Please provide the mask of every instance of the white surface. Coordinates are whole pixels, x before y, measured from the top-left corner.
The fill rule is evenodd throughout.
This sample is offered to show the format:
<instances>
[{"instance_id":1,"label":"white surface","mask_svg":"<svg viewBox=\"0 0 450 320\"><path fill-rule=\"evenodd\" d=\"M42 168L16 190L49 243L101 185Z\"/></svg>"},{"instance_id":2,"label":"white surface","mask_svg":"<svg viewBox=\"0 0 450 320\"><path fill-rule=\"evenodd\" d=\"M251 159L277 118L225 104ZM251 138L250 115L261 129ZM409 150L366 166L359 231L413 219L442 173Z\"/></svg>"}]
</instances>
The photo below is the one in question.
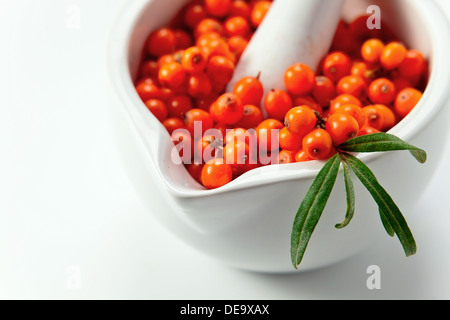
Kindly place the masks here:
<instances>
[{"instance_id":1,"label":"white surface","mask_svg":"<svg viewBox=\"0 0 450 320\"><path fill-rule=\"evenodd\" d=\"M448 196L450 168L444 163L432 184L426 187L418 212L422 217L420 221L410 220L419 248L418 256L405 259L395 240L386 237L364 254L329 268L301 274L280 276L247 273L224 267L184 245L160 227L137 199L118 158L107 119L107 107L104 87L105 77L103 61L106 38L115 13L126 0L39 0L0 0L0 38L3 44L0 53L0 193L0 298L78 299L82 298L123 299L391 299L450 299L450 257L450 200ZM382 290L367 290L367 267L371 265L381 266ZM66 26L71 13L66 10L74 3L81 9L81 29L71 29ZM80 269L80 289L71 289L68 285L70 265ZM450 2L439 0L450 13Z\"/></svg>"}]
</instances>

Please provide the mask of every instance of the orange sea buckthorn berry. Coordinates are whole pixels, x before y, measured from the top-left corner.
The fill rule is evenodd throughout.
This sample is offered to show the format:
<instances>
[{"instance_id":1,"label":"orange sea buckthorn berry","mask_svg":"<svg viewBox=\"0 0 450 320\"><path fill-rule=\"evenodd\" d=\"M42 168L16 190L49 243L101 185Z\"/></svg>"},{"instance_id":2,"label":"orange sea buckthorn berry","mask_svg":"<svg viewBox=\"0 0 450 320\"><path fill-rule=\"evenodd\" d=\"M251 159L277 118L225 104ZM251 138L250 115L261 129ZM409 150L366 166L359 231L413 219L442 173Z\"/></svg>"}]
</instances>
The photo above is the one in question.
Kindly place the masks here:
<instances>
[{"instance_id":1,"label":"orange sea buckthorn berry","mask_svg":"<svg viewBox=\"0 0 450 320\"><path fill-rule=\"evenodd\" d=\"M200 47L195 46L189 48L184 51L183 56L182 54L181 64L185 70L189 73L198 73L203 72L206 66L207 62L206 57L203 51Z\"/></svg>"},{"instance_id":2,"label":"orange sea buckthorn berry","mask_svg":"<svg viewBox=\"0 0 450 320\"><path fill-rule=\"evenodd\" d=\"M207 11L210 15L218 18L222 18L226 16L230 10L232 4L232 0L204 0L205 7Z\"/></svg>"},{"instance_id":3,"label":"orange sea buckthorn berry","mask_svg":"<svg viewBox=\"0 0 450 320\"><path fill-rule=\"evenodd\" d=\"M238 126L246 129L255 128L264 120L262 112L260 108L254 105L252 105L246 104L248 105L244 105L244 109L242 118L238 122L236 125Z\"/></svg>"},{"instance_id":4,"label":"orange sea buckthorn berry","mask_svg":"<svg viewBox=\"0 0 450 320\"><path fill-rule=\"evenodd\" d=\"M176 49L181 50L187 49L193 45L193 39L191 35L185 31L180 29L178 29L174 31L176 38Z\"/></svg>"},{"instance_id":5,"label":"orange sea buckthorn berry","mask_svg":"<svg viewBox=\"0 0 450 320\"><path fill-rule=\"evenodd\" d=\"M239 60L248 45L248 40L242 37L238 36L233 36L228 39L227 42L230 52L234 54L236 61Z\"/></svg>"},{"instance_id":6,"label":"orange sea buckthorn berry","mask_svg":"<svg viewBox=\"0 0 450 320\"><path fill-rule=\"evenodd\" d=\"M185 95L179 95L171 98L167 101L167 105L169 114L169 117L175 117L179 118L184 119L185 114L193 107L191 98L189 96Z\"/></svg>"},{"instance_id":7,"label":"orange sea buckthorn berry","mask_svg":"<svg viewBox=\"0 0 450 320\"><path fill-rule=\"evenodd\" d=\"M201 3L194 2L189 4L188 5L185 10L184 15L184 23L193 30L196 27L199 22L206 18L208 14L205 8Z\"/></svg>"},{"instance_id":8,"label":"orange sea buckthorn berry","mask_svg":"<svg viewBox=\"0 0 450 320\"><path fill-rule=\"evenodd\" d=\"M383 125L381 130L386 132L396 125L397 120L395 114L392 109L385 105L381 104L377 104L373 106L378 109L382 115L383 119Z\"/></svg>"},{"instance_id":9,"label":"orange sea buckthorn berry","mask_svg":"<svg viewBox=\"0 0 450 320\"><path fill-rule=\"evenodd\" d=\"M390 70L397 68L403 62L406 57L407 53L407 49L402 43L398 42L392 42L387 44L383 50L380 60L382 65L385 69Z\"/></svg>"},{"instance_id":10,"label":"orange sea buckthorn berry","mask_svg":"<svg viewBox=\"0 0 450 320\"><path fill-rule=\"evenodd\" d=\"M299 134L291 133L286 127L282 129L281 129L279 133L279 138L280 148L286 150L293 151L297 151L302 145L302 140L304 136Z\"/></svg>"},{"instance_id":11,"label":"orange sea buckthorn berry","mask_svg":"<svg viewBox=\"0 0 450 320\"><path fill-rule=\"evenodd\" d=\"M335 113L338 108L344 105L351 104L353 104L362 107L362 105L361 100L350 94L341 94L331 101L330 108L330 113Z\"/></svg>"},{"instance_id":12,"label":"orange sea buckthorn berry","mask_svg":"<svg viewBox=\"0 0 450 320\"><path fill-rule=\"evenodd\" d=\"M151 33L148 39L147 44L147 52L151 55L157 57L174 52L176 47L176 36L173 30L169 28L161 28Z\"/></svg>"},{"instance_id":13,"label":"orange sea buckthorn berry","mask_svg":"<svg viewBox=\"0 0 450 320\"><path fill-rule=\"evenodd\" d=\"M358 123L355 118L350 115L351 114L337 112L329 117L326 124L326 130L330 135L334 144L338 146L346 141L354 138L358 135L360 128Z\"/></svg>"},{"instance_id":14,"label":"orange sea buckthorn berry","mask_svg":"<svg viewBox=\"0 0 450 320\"><path fill-rule=\"evenodd\" d=\"M245 1L243 0L234 0L231 5L228 15L231 17L233 17L237 16L242 17L247 20L249 20L250 19L251 9L250 5Z\"/></svg>"},{"instance_id":15,"label":"orange sea buckthorn berry","mask_svg":"<svg viewBox=\"0 0 450 320\"><path fill-rule=\"evenodd\" d=\"M362 77L351 75L350 76L346 76L340 79L337 85L336 89L338 95L345 94L350 94L357 98L361 100L365 99L367 95L367 87L366 83Z\"/></svg>"},{"instance_id":16,"label":"orange sea buckthorn berry","mask_svg":"<svg viewBox=\"0 0 450 320\"><path fill-rule=\"evenodd\" d=\"M235 65L233 61L226 57L218 55L210 58L207 64L206 71L211 80L215 82L219 83L223 85L227 84L232 78L233 76Z\"/></svg>"},{"instance_id":17,"label":"orange sea buckthorn berry","mask_svg":"<svg viewBox=\"0 0 450 320\"><path fill-rule=\"evenodd\" d=\"M162 97L161 89L157 85L152 82L150 82L142 81L136 85L136 91L143 102L146 102L147 100L154 99L161 99Z\"/></svg>"},{"instance_id":18,"label":"orange sea buckthorn berry","mask_svg":"<svg viewBox=\"0 0 450 320\"><path fill-rule=\"evenodd\" d=\"M398 68L400 75L404 77L414 77L421 76L425 70L427 63L424 57L420 51L416 50L408 50L405 58Z\"/></svg>"},{"instance_id":19,"label":"orange sea buckthorn berry","mask_svg":"<svg viewBox=\"0 0 450 320\"><path fill-rule=\"evenodd\" d=\"M287 89L291 94L301 96L310 94L314 90L316 83L316 79L314 71L306 65L302 63L298 63L289 67L286 71L284 75L284 82Z\"/></svg>"},{"instance_id":20,"label":"orange sea buckthorn berry","mask_svg":"<svg viewBox=\"0 0 450 320\"><path fill-rule=\"evenodd\" d=\"M312 110L317 112L322 115L324 112L324 108L320 105L318 103L313 97L309 96L298 96L300 97L295 97L294 102L294 106L309 106Z\"/></svg>"},{"instance_id":21,"label":"orange sea buckthorn berry","mask_svg":"<svg viewBox=\"0 0 450 320\"><path fill-rule=\"evenodd\" d=\"M250 77L244 77L236 83L233 89L233 93L238 96L241 100L243 104L249 104L257 106L260 106L264 93L264 89L262 84L258 78Z\"/></svg>"},{"instance_id":22,"label":"orange sea buckthorn berry","mask_svg":"<svg viewBox=\"0 0 450 320\"><path fill-rule=\"evenodd\" d=\"M362 107L366 117L366 122L364 126L367 126L373 128L377 130L382 131L385 122L384 115L381 109L373 105L369 105L369 106Z\"/></svg>"},{"instance_id":23,"label":"orange sea buckthorn berry","mask_svg":"<svg viewBox=\"0 0 450 320\"><path fill-rule=\"evenodd\" d=\"M189 76L188 81L188 93L191 97L196 98L207 96L212 92L212 85L209 77L204 73L196 73L198 74L193 74Z\"/></svg>"},{"instance_id":24,"label":"orange sea buckthorn berry","mask_svg":"<svg viewBox=\"0 0 450 320\"><path fill-rule=\"evenodd\" d=\"M370 85L368 93L369 99L375 104L379 104L390 105L394 100L396 96L396 90L395 86L393 82L386 78L380 78L373 81Z\"/></svg>"},{"instance_id":25,"label":"orange sea buckthorn berry","mask_svg":"<svg viewBox=\"0 0 450 320\"><path fill-rule=\"evenodd\" d=\"M364 125L360 130L358 134L358 136L362 136L376 133L380 133L381 131L366 125Z\"/></svg>"},{"instance_id":26,"label":"orange sea buckthorn berry","mask_svg":"<svg viewBox=\"0 0 450 320\"><path fill-rule=\"evenodd\" d=\"M206 34L212 32L218 33L220 35L224 34L223 33L223 27L222 23L218 20L211 18L207 18L203 19L196 25L194 33L195 38L198 39L201 35Z\"/></svg>"},{"instance_id":27,"label":"orange sea buckthorn berry","mask_svg":"<svg viewBox=\"0 0 450 320\"><path fill-rule=\"evenodd\" d=\"M242 118L244 110L242 103L238 97L234 94L230 93L225 93L219 97L215 103L215 118L219 122L224 124L229 125L235 124Z\"/></svg>"},{"instance_id":28,"label":"orange sea buckthorn berry","mask_svg":"<svg viewBox=\"0 0 450 320\"><path fill-rule=\"evenodd\" d=\"M161 56L160 56L157 61L159 67L160 69L163 65L174 62L177 62L173 54L166 54Z\"/></svg>"},{"instance_id":29,"label":"orange sea buckthorn berry","mask_svg":"<svg viewBox=\"0 0 450 320\"><path fill-rule=\"evenodd\" d=\"M359 76L364 79L367 85L370 85L371 82L376 79L377 75L378 72L377 67L371 67L365 62L357 61L353 63L351 70L351 75L358 76Z\"/></svg>"},{"instance_id":30,"label":"orange sea buckthorn berry","mask_svg":"<svg viewBox=\"0 0 450 320\"><path fill-rule=\"evenodd\" d=\"M220 34L216 32L208 32L203 34L202 34L197 38L196 42L196 46L201 48L204 49L203 47L207 47L207 46L211 41L220 39L222 38Z\"/></svg>"},{"instance_id":31,"label":"orange sea buckthorn berry","mask_svg":"<svg viewBox=\"0 0 450 320\"><path fill-rule=\"evenodd\" d=\"M299 106L293 108L289 110L285 117L284 122L286 128L291 132L299 135L304 136L308 133L314 129L317 124L317 116L311 108L307 106Z\"/></svg>"},{"instance_id":32,"label":"orange sea buckthorn berry","mask_svg":"<svg viewBox=\"0 0 450 320\"><path fill-rule=\"evenodd\" d=\"M278 120L274 119L266 119L257 126L256 131L257 139L258 143L258 147L262 150L270 152L273 151L278 150L279 146L278 139L278 135L279 131L284 127L282 123ZM272 136L277 140L278 141L272 141Z\"/></svg>"},{"instance_id":33,"label":"orange sea buckthorn berry","mask_svg":"<svg viewBox=\"0 0 450 320\"><path fill-rule=\"evenodd\" d=\"M210 41L203 47L204 51L209 59L210 59L215 56L222 56L226 57L234 62L235 57L234 56L231 52L226 41L222 39L215 39L217 40L212 40Z\"/></svg>"},{"instance_id":34,"label":"orange sea buckthorn berry","mask_svg":"<svg viewBox=\"0 0 450 320\"><path fill-rule=\"evenodd\" d=\"M270 1L257 1L254 5L251 13L250 20L252 24L254 27L258 27L262 22L263 21L265 16L269 10L271 6L272 2Z\"/></svg>"},{"instance_id":35,"label":"orange sea buckthorn berry","mask_svg":"<svg viewBox=\"0 0 450 320\"><path fill-rule=\"evenodd\" d=\"M322 129L315 129L309 133L304 137L302 145L303 145L303 149L308 156L315 160L326 160L331 152L333 144L332 139L330 135L326 130Z\"/></svg>"},{"instance_id":36,"label":"orange sea buckthorn berry","mask_svg":"<svg viewBox=\"0 0 450 320\"><path fill-rule=\"evenodd\" d=\"M172 118L168 118L162 122L163 125L169 133L170 134L172 134L175 130L180 129L182 129L184 126L184 122L182 119L173 117Z\"/></svg>"},{"instance_id":37,"label":"orange sea buckthorn berry","mask_svg":"<svg viewBox=\"0 0 450 320\"><path fill-rule=\"evenodd\" d=\"M186 78L186 72L181 64L174 62L164 64L161 68L160 67L158 78L161 85L165 86L172 89L175 89L181 86L185 82Z\"/></svg>"},{"instance_id":38,"label":"orange sea buckthorn berry","mask_svg":"<svg viewBox=\"0 0 450 320\"><path fill-rule=\"evenodd\" d=\"M246 38L248 37L251 31L251 28L248 21L244 18L239 16L234 16L236 17L231 17L227 19L224 23L224 27L225 33L228 37L239 36Z\"/></svg>"},{"instance_id":39,"label":"orange sea buckthorn berry","mask_svg":"<svg viewBox=\"0 0 450 320\"><path fill-rule=\"evenodd\" d=\"M207 130L212 128L213 126L213 121L211 115L207 112L201 109L191 109L186 113L184 121L185 125L185 128L189 131L193 138L195 133L195 130L196 122L200 122L198 123L201 124L201 129L202 129L200 133L203 135L203 133ZM200 137L196 137L194 138L198 138Z\"/></svg>"},{"instance_id":40,"label":"orange sea buckthorn berry","mask_svg":"<svg viewBox=\"0 0 450 320\"><path fill-rule=\"evenodd\" d=\"M161 122L162 122L167 118L168 114L168 110L166 105L163 101L156 99L151 99L145 102L145 103L147 107L157 119Z\"/></svg>"},{"instance_id":41,"label":"orange sea buckthorn berry","mask_svg":"<svg viewBox=\"0 0 450 320\"><path fill-rule=\"evenodd\" d=\"M284 164L295 163L296 161L295 159L296 151L282 150L278 153L277 160L277 164Z\"/></svg>"},{"instance_id":42,"label":"orange sea buckthorn berry","mask_svg":"<svg viewBox=\"0 0 450 320\"><path fill-rule=\"evenodd\" d=\"M383 42L381 40L377 39L370 39L365 41L361 48L361 55L364 60L369 63L374 64L379 62L385 46Z\"/></svg>"},{"instance_id":43,"label":"orange sea buckthorn berry","mask_svg":"<svg viewBox=\"0 0 450 320\"><path fill-rule=\"evenodd\" d=\"M283 90L276 90L272 89L274 90L269 91L264 99L264 103L265 109L268 114L270 118L276 119L282 122L287 112L293 107L293 103L291 98L289 94Z\"/></svg>"},{"instance_id":44,"label":"orange sea buckthorn berry","mask_svg":"<svg viewBox=\"0 0 450 320\"><path fill-rule=\"evenodd\" d=\"M315 87L312 93L313 96L316 101L323 107L329 106L329 105L331 101L336 95L336 91L334 83L327 77L325 76L317 76L316 78L316 82Z\"/></svg>"},{"instance_id":45,"label":"orange sea buckthorn berry","mask_svg":"<svg viewBox=\"0 0 450 320\"><path fill-rule=\"evenodd\" d=\"M361 107L357 105L351 104L345 104L347 105L343 105L336 109L337 110L333 113L346 113L352 116L357 121L360 128L363 127L366 121L365 114Z\"/></svg>"},{"instance_id":46,"label":"orange sea buckthorn berry","mask_svg":"<svg viewBox=\"0 0 450 320\"><path fill-rule=\"evenodd\" d=\"M201 174L201 181L205 188L210 189L215 189L223 186L227 184L233 180L233 173L231 165L225 163L223 159L219 158L217 159L213 159L208 162L203 166Z\"/></svg>"},{"instance_id":47,"label":"orange sea buckthorn berry","mask_svg":"<svg viewBox=\"0 0 450 320\"><path fill-rule=\"evenodd\" d=\"M336 83L342 78L350 74L351 70L352 64L351 60L348 55L343 52L337 51L338 52L333 52L327 55L324 60L322 66L322 73L326 76L331 80Z\"/></svg>"},{"instance_id":48,"label":"orange sea buckthorn berry","mask_svg":"<svg viewBox=\"0 0 450 320\"><path fill-rule=\"evenodd\" d=\"M297 151L295 155L295 162L305 162L315 160L309 156L303 149L301 149Z\"/></svg>"},{"instance_id":49,"label":"orange sea buckthorn berry","mask_svg":"<svg viewBox=\"0 0 450 320\"><path fill-rule=\"evenodd\" d=\"M420 100L422 96L422 92L414 88L406 88L399 92L396 98L395 103L395 109L398 114L402 117L404 117L410 113Z\"/></svg>"},{"instance_id":50,"label":"orange sea buckthorn berry","mask_svg":"<svg viewBox=\"0 0 450 320\"><path fill-rule=\"evenodd\" d=\"M177 95L177 91L169 88L163 87L160 89L161 95L161 100L165 102L166 103L175 96Z\"/></svg>"}]
</instances>

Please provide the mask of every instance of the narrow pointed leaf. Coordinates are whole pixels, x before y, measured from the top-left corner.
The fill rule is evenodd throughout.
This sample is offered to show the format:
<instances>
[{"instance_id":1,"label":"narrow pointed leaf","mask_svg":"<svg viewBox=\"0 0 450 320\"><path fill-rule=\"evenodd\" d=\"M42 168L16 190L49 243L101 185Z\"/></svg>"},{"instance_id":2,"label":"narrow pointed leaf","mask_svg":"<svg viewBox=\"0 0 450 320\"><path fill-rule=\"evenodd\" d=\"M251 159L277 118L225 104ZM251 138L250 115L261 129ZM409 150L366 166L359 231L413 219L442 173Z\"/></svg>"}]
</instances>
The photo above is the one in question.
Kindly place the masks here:
<instances>
[{"instance_id":1,"label":"narrow pointed leaf","mask_svg":"<svg viewBox=\"0 0 450 320\"><path fill-rule=\"evenodd\" d=\"M335 226L338 230L344 228L349 225L354 215L355 209L355 193L353 183L350 175L350 171L347 163L345 161L341 163L343 164L344 179L346 193L347 205L347 210L346 214L345 219L342 223L338 224Z\"/></svg>"},{"instance_id":2,"label":"narrow pointed leaf","mask_svg":"<svg viewBox=\"0 0 450 320\"><path fill-rule=\"evenodd\" d=\"M296 269L301 262L312 234L324 210L336 180L339 170L341 160L338 154L336 154L326 163L317 176L307 193L299 208L293 224L291 239L291 255L292 263Z\"/></svg>"},{"instance_id":3,"label":"narrow pointed leaf","mask_svg":"<svg viewBox=\"0 0 450 320\"><path fill-rule=\"evenodd\" d=\"M413 156L421 163L425 163L427 159L427 155L425 151L414 146L409 144L401 139L393 135L381 132L373 134L361 136L350 140L340 145L339 148L340 150L348 152L359 152L363 153L370 152L378 152L395 151L406 150L410 151Z\"/></svg>"},{"instance_id":4,"label":"narrow pointed leaf","mask_svg":"<svg viewBox=\"0 0 450 320\"><path fill-rule=\"evenodd\" d=\"M382 186L379 183L374 175L364 163L355 157L347 153L343 159L346 161L359 179L371 194L378 205L380 211L388 224L396 234L402 245L407 257L415 254L417 250L416 243L407 223L399 209L392 199Z\"/></svg>"},{"instance_id":5,"label":"narrow pointed leaf","mask_svg":"<svg viewBox=\"0 0 450 320\"><path fill-rule=\"evenodd\" d=\"M379 211L381 220L384 227L386 231L389 235L389 236L393 237L395 236L395 232L390 224L387 220L386 216L380 209Z\"/></svg>"}]
</instances>

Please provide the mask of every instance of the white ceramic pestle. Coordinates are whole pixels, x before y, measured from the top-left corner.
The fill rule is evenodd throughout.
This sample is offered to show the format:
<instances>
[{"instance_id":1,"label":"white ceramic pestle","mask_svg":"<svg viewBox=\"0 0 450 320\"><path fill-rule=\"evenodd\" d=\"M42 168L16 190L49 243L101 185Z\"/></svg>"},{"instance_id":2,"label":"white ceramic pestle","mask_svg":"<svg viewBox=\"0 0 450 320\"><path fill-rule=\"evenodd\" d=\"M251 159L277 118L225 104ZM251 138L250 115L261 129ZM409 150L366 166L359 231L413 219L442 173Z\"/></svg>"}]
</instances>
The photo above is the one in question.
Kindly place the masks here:
<instances>
[{"instance_id":1,"label":"white ceramic pestle","mask_svg":"<svg viewBox=\"0 0 450 320\"><path fill-rule=\"evenodd\" d=\"M257 76L260 72L260 79L267 93L270 89L285 89L283 78L284 73L288 67L297 62L302 62L316 70L321 58L328 52L339 21L345 0L275 0L265 18L251 40L236 67L233 78L227 89L231 93L236 82L246 76Z\"/></svg>"}]
</instances>

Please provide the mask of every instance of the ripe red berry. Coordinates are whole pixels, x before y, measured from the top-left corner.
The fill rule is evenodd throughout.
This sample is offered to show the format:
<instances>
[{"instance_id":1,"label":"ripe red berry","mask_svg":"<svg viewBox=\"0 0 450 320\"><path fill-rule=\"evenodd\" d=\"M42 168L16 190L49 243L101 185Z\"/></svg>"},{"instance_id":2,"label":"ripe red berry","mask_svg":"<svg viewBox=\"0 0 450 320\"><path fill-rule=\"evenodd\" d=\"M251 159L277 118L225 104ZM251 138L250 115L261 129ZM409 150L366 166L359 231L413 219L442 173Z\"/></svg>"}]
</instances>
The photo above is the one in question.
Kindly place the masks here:
<instances>
[{"instance_id":1,"label":"ripe red berry","mask_svg":"<svg viewBox=\"0 0 450 320\"><path fill-rule=\"evenodd\" d=\"M206 10L210 15L218 18L222 18L226 16L231 8L232 2L232 0L204 0Z\"/></svg>"},{"instance_id":2,"label":"ripe red berry","mask_svg":"<svg viewBox=\"0 0 450 320\"><path fill-rule=\"evenodd\" d=\"M177 40L174 31L168 28L161 28L151 33L148 39L147 44L147 50L150 55L157 57L159 57L166 54L170 54L174 52L176 47Z\"/></svg>"},{"instance_id":3,"label":"ripe red berry","mask_svg":"<svg viewBox=\"0 0 450 320\"><path fill-rule=\"evenodd\" d=\"M157 119L161 122L162 122L167 118L168 114L167 105L166 107L165 103L160 100L156 99L151 99L145 102L147 107Z\"/></svg>"},{"instance_id":4,"label":"ripe red berry","mask_svg":"<svg viewBox=\"0 0 450 320\"><path fill-rule=\"evenodd\" d=\"M279 133L279 138L280 148L286 150L293 151L297 151L302 145L302 140L304 136L299 134L291 133L286 127L282 129L281 129Z\"/></svg>"},{"instance_id":5,"label":"ripe red berry","mask_svg":"<svg viewBox=\"0 0 450 320\"><path fill-rule=\"evenodd\" d=\"M275 119L267 119L262 122L257 126L256 131L258 146L260 150L269 152L274 151L279 149L278 137L279 131L284 127L282 123ZM274 137L275 141L272 139Z\"/></svg>"},{"instance_id":6,"label":"ripe red berry","mask_svg":"<svg viewBox=\"0 0 450 320\"><path fill-rule=\"evenodd\" d=\"M385 46L381 55L380 60L382 65L385 69L390 70L394 69L401 65L405 58L407 54L407 50L405 46L401 43L397 42L391 42Z\"/></svg>"},{"instance_id":7,"label":"ripe red berry","mask_svg":"<svg viewBox=\"0 0 450 320\"><path fill-rule=\"evenodd\" d=\"M239 98L235 95L231 93L225 93L219 97L215 103L214 118L219 122L228 125L236 124L243 116L244 108Z\"/></svg>"},{"instance_id":8,"label":"ripe red berry","mask_svg":"<svg viewBox=\"0 0 450 320\"><path fill-rule=\"evenodd\" d=\"M285 73L284 78L284 82L287 89L289 93L300 96L309 95L314 90L316 83L315 74L313 70L305 64L301 63L297 63L288 68Z\"/></svg>"},{"instance_id":9,"label":"ripe red berry","mask_svg":"<svg viewBox=\"0 0 450 320\"><path fill-rule=\"evenodd\" d=\"M186 78L186 72L181 64L174 62L170 62L172 63L167 63L162 66L159 71L159 81L162 85L172 89L175 89L181 86L185 82Z\"/></svg>"},{"instance_id":10,"label":"ripe red berry","mask_svg":"<svg viewBox=\"0 0 450 320\"><path fill-rule=\"evenodd\" d=\"M331 152L333 143L332 144L332 139L330 135L326 130L322 129L315 129L305 136L303 140L303 149L308 156L313 159L318 160L326 160Z\"/></svg>"},{"instance_id":11,"label":"ripe red berry","mask_svg":"<svg viewBox=\"0 0 450 320\"><path fill-rule=\"evenodd\" d=\"M398 93L398 94L395 101L395 109L400 116L404 117L410 113L417 104L421 98L422 97L422 93L418 90L413 88L406 88Z\"/></svg>"},{"instance_id":12,"label":"ripe red berry","mask_svg":"<svg viewBox=\"0 0 450 320\"><path fill-rule=\"evenodd\" d=\"M246 104L248 105L244 105L244 109L242 118L238 122L235 126L241 127L246 129L255 128L264 120L262 112L257 106Z\"/></svg>"},{"instance_id":13,"label":"ripe red berry","mask_svg":"<svg viewBox=\"0 0 450 320\"><path fill-rule=\"evenodd\" d=\"M207 62L206 57L203 51L200 47L195 46L189 48L185 50L182 56L181 63L181 64L187 72L192 73L200 73L204 71Z\"/></svg>"},{"instance_id":14,"label":"ripe red berry","mask_svg":"<svg viewBox=\"0 0 450 320\"><path fill-rule=\"evenodd\" d=\"M342 52L339 51L328 54L323 61L322 70L323 74L336 83L342 78L350 74L351 69L352 65L351 60L348 55Z\"/></svg>"},{"instance_id":15,"label":"ripe red berry","mask_svg":"<svg viewBox=\"0 0 450 320\"><path fill-rule=\"evenodd\" d=\"M293 103L291 98L288 93L282 90L272 90L267 93L264 101L265 109L268 114L270 118L276 119L282 122L287 112L293 107Z\"/></svg>"},{"instance_id":16,"label":"ripe red berry","mask_svg":"<svg viewBox=\"0 0 450 320\"><path fill-rule=\"evenodd\" d=\"M316 81L315 87L312 93L313 96L316 101L323 107L327 107L329 106L331 101L336 95L336 91L334 83L328 78L325 76L317 76L315 81Z\"/></svg>"},{"instance_id":17,"label":"ripe red berry","mask_svg":"<svg viewBox=\"0 0 450 320\"><path fill-rule=\"evenodd\" d=\"M250 77L244 77L236 83L233 89L233 93L241 99L242 103L246 105L250 104L251 105L260 106L260 104L264 94L264 89L262 84L258 78Z\"/></svg>"},{"instance_id":18,"label":"ripe red berry","mask_svg":"<svg viewBox=\"0 0 450 320\"><path fill-rule=\"evenodd\" d=\"M220 159L213 159L211 160L203 166L201 174L201 180L206 189L215 189L223 186L227 184L232 181L233 177L233 173L231 165L225 163L223 159L219 158Z\"/></svg>"},{"instance_id":19,"label":"ripe red berry","mask_svg":"<svg viewBox=\"0 0 450 320\"><path fill-rule=\"evenodd\" d=\"M202 134L207 130L213 128L213 121L211 115L207 112L203 110L199 109L191 109L186 113L184 121L185 123L185 128L189 131L193 138L196 132L194 127L201 125L202 130L198 132ZM199 137L194 137L197 138Z\"/></svg>"},{"instance_id":20,"label":"ripe red berry","mask_svg":"<svg viewBox=\"0 0 450 320\"><path fill-rule=\"evenodd\" d=\"M350 94L357 98L361 100L365 99L367 95L367 87L366 83L362 77L351 75L350 76L346 76L340 79L337 85L337 94L341 95L342 94Z\"/></svg>"},{"instance_id":21,"label":"ripe red berry","mask_svg":"<svg viewBox=\"0 0 450 320\"><path fill-rule=\"evenodd\" d=\"M299 106L291 109L285 116L284 123L287 129L291 132L298 135L304 136L308 133L314 129L317 123L317 116L311 108L307 106Z\"/></svg>"},{"instance_id":22,"label":"ripe red berry","mask_svg":"<svg viewBox=\"0 0 450 320\"><path fill-rule=\"evenodd\" d=\"M329 117L326 124L326 130L330 135L334 144L338 146L343 143L350 139L357 137L359 132L360 128L357 121L350 115L346 113L341 113L337 112Z\"/></svg>"},{"instance_id":23,"label":"ripe red berry","mask_svg":"<svg viewBox=\"0 0 450 320\"><path fill-rule=\"evenodd\" d=\"M369 99L375 104L381 104L390 105L394 100L396 96L396 90L395 86L393 82L386 78L380 78L373 81L370 85L368 93Z\"/></svg>"},{"instance_id":24,"label":"ripe red berry","mask_svg":"<svg viewBox=\"0 0 450 320\"><path fill-rule=\"evenodd\" d=\"M186 95L179 95L173 97L168 100L167 105L168 109L169 117L177 117L183 119L185 115L188 111L192 109L193 105L190 97Z\"/></svg>"}]
</instances>

